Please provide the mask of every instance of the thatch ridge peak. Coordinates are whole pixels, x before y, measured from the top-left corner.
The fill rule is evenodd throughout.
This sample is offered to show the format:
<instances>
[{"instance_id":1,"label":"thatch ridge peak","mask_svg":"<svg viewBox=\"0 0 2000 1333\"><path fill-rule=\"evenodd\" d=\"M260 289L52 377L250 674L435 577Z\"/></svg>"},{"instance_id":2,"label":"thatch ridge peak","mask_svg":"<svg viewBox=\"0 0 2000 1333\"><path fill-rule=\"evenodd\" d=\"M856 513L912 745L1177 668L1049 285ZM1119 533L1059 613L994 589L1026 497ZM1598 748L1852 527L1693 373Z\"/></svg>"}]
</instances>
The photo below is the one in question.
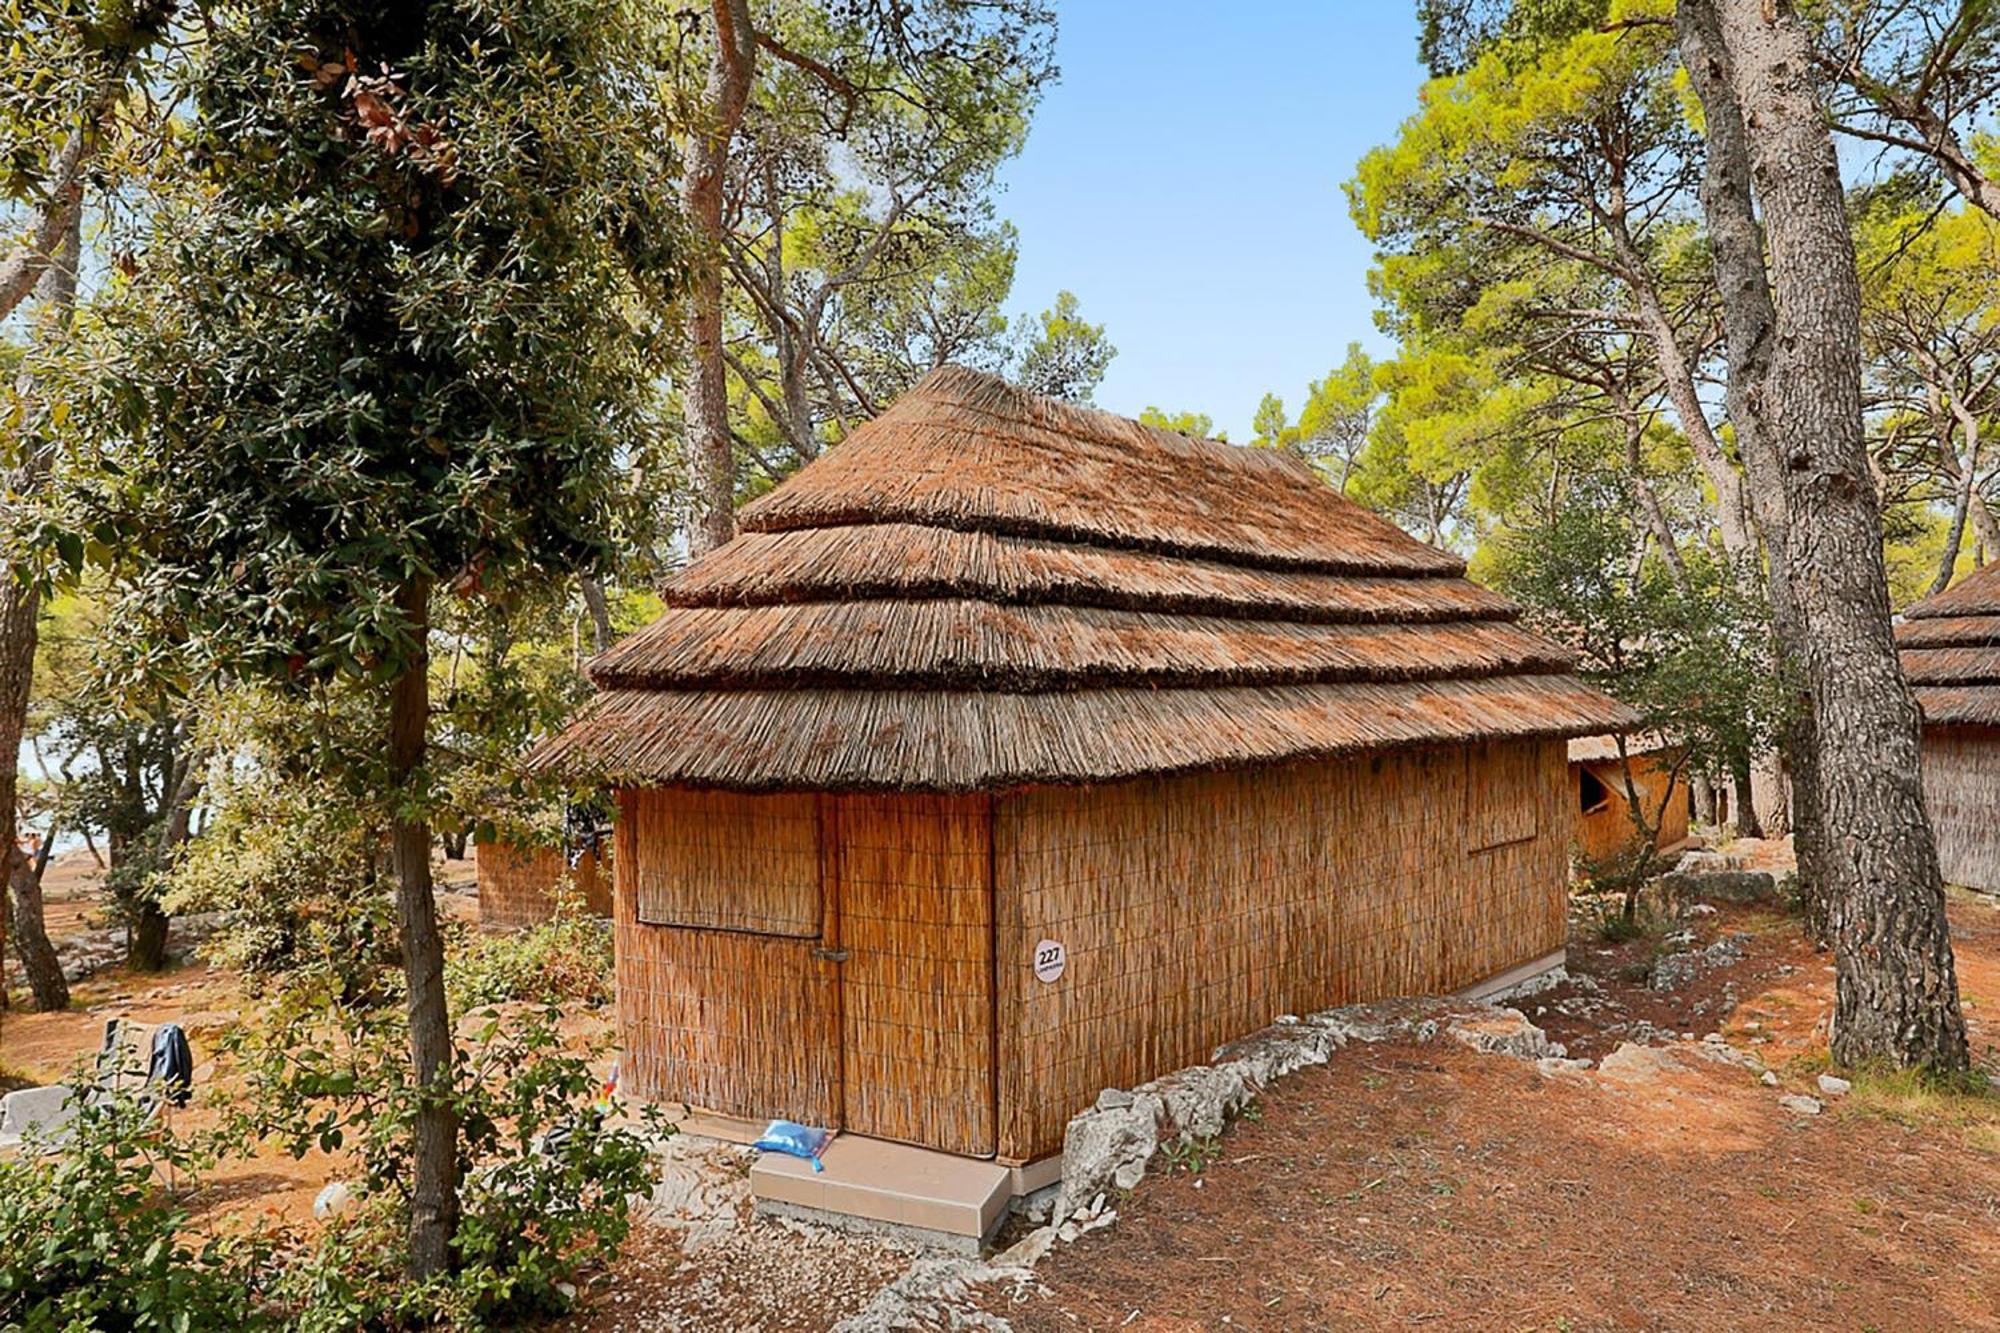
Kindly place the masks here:
<instances>
[{"instance_id":1,"label":"thatch ridge peak","mask_svg":"<svg viewBox=\"0 0 2000 1333\"><path fill-rule=\"evenodd\" d=\"M815 527L902 523L1223 561L1261 568L1453 576L1465 572L1462 558L1423 543L1334 490L1300 461L1280 451L1189 437L1096 409L1038 397L983 372L950 365L932 372L883 412L739 514L741 530L768 533Z\"/></svg>"}]
</instances>

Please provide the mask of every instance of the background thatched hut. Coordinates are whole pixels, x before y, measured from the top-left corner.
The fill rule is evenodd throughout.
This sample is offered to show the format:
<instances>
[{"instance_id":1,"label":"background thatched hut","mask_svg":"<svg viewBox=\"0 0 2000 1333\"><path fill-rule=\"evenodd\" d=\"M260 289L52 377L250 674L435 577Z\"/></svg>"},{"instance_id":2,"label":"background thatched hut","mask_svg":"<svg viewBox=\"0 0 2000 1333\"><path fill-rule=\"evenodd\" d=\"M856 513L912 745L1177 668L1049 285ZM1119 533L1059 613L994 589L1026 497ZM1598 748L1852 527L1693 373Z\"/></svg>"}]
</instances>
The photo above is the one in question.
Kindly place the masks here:
<instances>
[{"instance_id":1,"label":"background thatched hut","mask_svg":"<svg viewBox=\"0 0 2000 1333\"><path fill-rule=\"evenodd\" d=\"M1572 809L1563 739L1627 725L1623 709L1571 677L1564 651L1518 626L1507 602L1461 578L1464 565L1345 500L1285 453L1201 441L1024 394L993 378L947 367L741 515L742 535L689 568L667 594L668 613L591 664L601 694L538 759L618 786L618 1006L627 1086L746 1118L778 1115L1015 1164L1058 1151L1066 1121L1107 1086L1128 1086L1193 1061L1279 1014L1391 994L1454 990L1560 954Z\"/></svg>"},{"instance_id":2,"label":"background thatched hut","mask_svg":"<svg viewBox=\"0 0 2000 1333\"><path fill-rule=\"evenodd\" d=\"M1925 797L1946 882L2000 893L2000 566L1988 565L1946 591L1910 607L1896 633L1902 664L1923 715L1922 761Z\"/></svg>"},{"instance_id":3,"label":"background thatched hut","mask_svg":"<svg viewBox=\"0 0 2000 1333\"><path fill-rule=\"evenodd\" d=\"M583 850L572 867L567 853L554 846L503 841L475 842L475 862L481 925L514 929L539 924L553 916L558 885L566 870L584 910L593 916L612 916L612 881L602 855L596 850Z\"/></svg>"},{"instance_id":4,"label":"background thatched hut","mask_svg":"<svg viewBox=\"0 0 2000 1333\"><path fill-rule=\"evenodd\" d=\"M1576 738L1568 742L1568 761L1577 817L1575 844L1584 857L1603 862L1631 845L1636 832L1616 739L1608 735ZM1689 838L1690 802L1688 787L1675 770L1673 749L1661 737L1648 733L1626 738L1633 787L1638 791L1646 821L1659 820L1654 847L1663 856L1683 850Z\"/></svg>"}]
</instances>

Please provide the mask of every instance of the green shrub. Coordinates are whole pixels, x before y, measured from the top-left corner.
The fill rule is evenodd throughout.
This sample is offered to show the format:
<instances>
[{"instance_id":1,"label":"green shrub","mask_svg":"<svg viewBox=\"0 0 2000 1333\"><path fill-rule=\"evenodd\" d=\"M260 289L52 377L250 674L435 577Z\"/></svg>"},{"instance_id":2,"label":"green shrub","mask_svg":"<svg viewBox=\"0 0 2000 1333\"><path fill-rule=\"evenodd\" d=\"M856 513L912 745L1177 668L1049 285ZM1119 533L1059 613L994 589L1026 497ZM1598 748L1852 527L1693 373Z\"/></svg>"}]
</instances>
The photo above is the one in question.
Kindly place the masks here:
<instances>
[{"instance_id":1,"label":"green shrub","mask_svg":"<svg viewBox=\"0 0 2000 1333\"><path fill-rule=\"evenodd\" d=\"M59 1150L0 1161L0 1328L70 1333L256 1329L278 1325L263 1297L274 1242L262 1234L234 1236L196 1232L185 1202L208 1160L126 1098L82 1107Z\"/></svg>"},{"instance_id":2,"label":"green shrub","mask_svg":"<svg viewBox=\"0 0 2000 1333\"><path fill-rule=\"evenodd\" d=\"M633 1225L632 1202L652 1189L655 1141L673 1131L650 1107L630 1126L607 1119L588 1055L564 1049L555 1007L526 1006L486 1012L484 1026L457 1042L451 1097L459 1124L463 1208L452 1273L419 1285L405 1276L410 1132L418 1104L406 1052L407 1032L394 1005L356 1008L338 1003L339 980L317 972L225 1040L246 1084L218 1129L196 1139L179 1138L127 1099L85 1108L60 1152L0 1161L0 1329L30 1333L177 1333L275 1328L318 1333L439 1327L479 1331L559 1312L567 1305L560 1283L581 1268L611 1261ZM350 1158L359 1206L314 1234L210 1232L195 1222L187 1204L218 1160L273 1140L298 1157L313 1149ZM553 942L595 926L570 920L539 932Z\"/></svg>"},{"instance_id":3,"label":"green shrub","mask_svg":"<svg viewBox=\"0 0 2000 1333\"><path fill-rule=\"evenodd\" d=\"M459 929L447 952L446 983L454 1013L509 1002L597 1007L610 1003L614 996L613 936L610 922L590 916L574 900L559 898L556 913L550 920L519 932L485 933L470 929Z\"/></svg>"},{"instance_id":4,"label":"green shrub","mask_svg":"<svg viewBox=\"0 0 2000 1333\"><path fill-rule=\"evenodd\" d=\"M241 971L254 989L276 979L290 985L314 976L330 978L350 1002L372 994L399 959L390 883L380 875L380 834L357 807L330 787L302 778L250 771L230 775L214 798L219 814L205 834L187 844L164 878L165 903L171 912L220 911L224 924L203 949L212 961Z\"/></svg>"},{"instance_id":5,"label":"green shrub","mask_svg":"<svg viewBox=\"0 0 2000 1333\"><path fill-rule=\"evenodd\" d=\"M632 1227L632 1201L649 1193L654 1179L653 1142L673 1130L649 1107L636 1128L611 1123L595 1101L600 1085L585 1056L563 1050L553 1007L493 1016L458 1048L452 1096L460 1127L463 1211L453 1273L419 1285L404 1277L409 1138L419 1099L410 1075L401 1023L386 1011L357 1012L335 1007L234 1047L244 1058L255 1097L238 1124L247 1136L276 1140L297 1156L313 1148L354 1153L360 1206L328 1228L320 1243L288 1266L277 1287L294 1327L309 1333L442 1322L455 1329L478 1330L557 1312L567 1305L557 1283L582 1266L610 1261Z\"/></svg>"}]
</instances>

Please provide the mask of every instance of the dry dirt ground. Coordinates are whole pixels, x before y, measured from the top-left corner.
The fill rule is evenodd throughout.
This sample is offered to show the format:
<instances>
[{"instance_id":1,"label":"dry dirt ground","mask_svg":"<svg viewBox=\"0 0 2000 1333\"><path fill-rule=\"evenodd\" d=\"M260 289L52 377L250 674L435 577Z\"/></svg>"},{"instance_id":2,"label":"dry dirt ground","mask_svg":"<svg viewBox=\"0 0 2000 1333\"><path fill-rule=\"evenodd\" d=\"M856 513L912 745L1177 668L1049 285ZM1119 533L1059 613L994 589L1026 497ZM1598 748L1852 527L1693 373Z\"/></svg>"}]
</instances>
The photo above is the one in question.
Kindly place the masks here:
<instances>
[{"instance_id":1,"label":"dry dirt ground","mask_svg":"<svg viewBox=\"0 0 2000 1333\"><path fill-rule=\"evenodd\" d=\"M1573 983L1519 1003L1573 1054L1598 1059L1635 1039L1652 1050L1616 1077L1599 1069L1543 1075L1531 1064L1442 1044L1350 1046L1325 1066L1284 1078L1221 1139L1198 1172L1161 1162L1118 1208L1116 1225L1055 1248L1028 1289L986 1288L986 1309L1021 1330L1403 1328L1487 1329L2000 1328L2000 1098L1928 1094L1904 1079L1863 1079L1811 1118L1781 1109L1779 1095L1817 1092L1833 978L1826 959L1802 945L1795 921L1771 908L1720 906L1610 944L1582 911L1569 944ZM610 1271L581 1277L581 1309L562 1326L587 1333L649 1329L824 1329L861 1308L912 1259L893 1245L749 1218L740 1157L684 1143L669 1152L667 1202ZM63 1015L8 1014L0 1031L0 1066L49 1077L93 1045L111 1013L184 1022L201 1047L243 1011L234 978L193 962L157 978L106 972L78 987L78 1009ZM1980 1057L1992 1067L2000 1037L2000 906L1955 894L1951 908L1961 984ZM239 1163L211 1186L211 1207L300 1218L341 1163L310 1157ZM1718 960L1672 991L1649 990L1644 979L1657 954L1707 951L1723 941ZM1781 1086L1767 1087L1745 1068L1700 1056L1709 1033L1773 1068ZM87 912L88 876L58 897L58 920Z\"/></svg>"},{"instance_id":2,"label":"dry dirt ground","mask_svg":"<svg viewBox=\"0 0 2000 1333\"><path fill-rule=\"evenodd\" d=\"M71 984L72 1007L63 1013L35 1014L26 1005L25 982L11 953L0 971L14 1006L0 1015L0 1088L61 1081L100 1047L107 1021L119 1017L150 1025L172 1021L184 1027L195 1058L196 1099L190 1108L174 1112L174 1128L191 1133L214 1127L222 1118L216 1104L222 1084L214 1057L221 1037L240 1023L250 1008L235 973L205 963L177 927L169 935L170 967L158 974L134 973L120 966L105 967ZM197 1213L234 1213L241 1221L309 1222L313 1198L328 1184L348 1174L342 1159L314 1152L299 1160L271 1147L249 1159L224 1163L210 1178L196 1205ZM66 964L81 951L97 951L115 932L104 912L100 873L88 852L76 852L53 860L44 881L46 926ZM462 920L477 920L477 899L464 891L472 883L470 861L439 864L441 911Z\"/></svg>"},{"instance_id":3,"label":"dry dirt ground","mask_svg":"<svg viewBox=\"0 0 2000 1333\"><path fill-rule=\"evenodd\" d=\"M1580 1055L1602 1056L1638 1023L1698 1039L1665 1045L1622 1077L1599 1071L1546 1077L1529 1064L1440 1045L1355 1046L1272 1087L1200 1171L1154 1172L1120 1205L1117 1225L1061 1247L1036 1271L1041 1290L1021 1300L988 1299L1018 1330L1396 1328L1483 1329L2000 1329L2000 1098L1932 1095L1903 1078L1867 1079L1811 1117L1780 1108L1781 1094L1818 1094L1832 977L1824 959L1801 945L1795 922L1765 909L1727 908L1699 919L1699 944L1740 933L1745 957L1673 995L1643 990L1635 966L1658 939L1606 946L1588 929L1572 941L1571 966L1601 988L1571 986L1521 1003L1522 1010ZM1961 983L1980 1057L1991 1069L2000 1032L1988 1005L2000 1005L2000 912L1991 901L1955 895L1951 910ZM1773 1067L1777 1088L1736 1065L1700 1058L1701 1037L1714 1032Z\"/></svg>"}]
</instances>

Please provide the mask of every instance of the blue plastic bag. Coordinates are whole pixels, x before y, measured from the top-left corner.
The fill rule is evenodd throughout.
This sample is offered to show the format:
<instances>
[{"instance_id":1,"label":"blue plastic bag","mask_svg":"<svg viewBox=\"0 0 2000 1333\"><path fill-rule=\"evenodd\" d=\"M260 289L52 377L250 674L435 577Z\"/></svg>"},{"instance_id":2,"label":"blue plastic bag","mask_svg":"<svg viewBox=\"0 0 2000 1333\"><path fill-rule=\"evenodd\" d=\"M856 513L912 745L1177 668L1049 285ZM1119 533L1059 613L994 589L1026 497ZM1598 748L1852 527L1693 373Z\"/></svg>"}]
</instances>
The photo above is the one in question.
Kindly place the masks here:
<instances>
[{"instance_id":1,"label":"blue plastic bag","mask_svg":"<svg viewBox=\"0 0 2000 1333\"><path fill-rule=\"evenodd\" d=\"M824 1170L820 1156L834 1135L827 1129L812 1127L781 1119L773 1119L763 1134L752 1146L759 1150L780 1152L810 1161L816 1173Z\"/></svg>"}]
</instances>

